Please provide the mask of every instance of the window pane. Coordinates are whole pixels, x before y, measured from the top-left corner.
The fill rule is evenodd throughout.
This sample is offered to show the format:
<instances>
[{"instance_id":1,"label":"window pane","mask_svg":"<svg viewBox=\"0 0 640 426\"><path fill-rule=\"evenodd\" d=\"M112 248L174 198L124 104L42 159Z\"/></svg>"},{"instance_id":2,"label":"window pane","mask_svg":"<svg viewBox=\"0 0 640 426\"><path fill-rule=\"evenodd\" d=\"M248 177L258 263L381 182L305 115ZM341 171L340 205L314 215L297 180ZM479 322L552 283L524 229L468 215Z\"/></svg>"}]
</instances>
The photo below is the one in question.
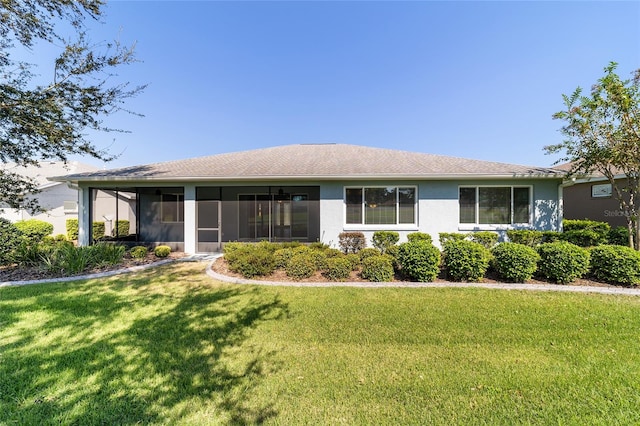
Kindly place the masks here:
<instances>
[{"instance_id":1,"label":"window pane","mask_svg":"<svg viewBox=\"0 0 640 426\"><path fill-rule=\"evenodd\" d=\"M475 223L476 217L476 188L459 188L459 219L460 223Z\"/></svg>"},{"instance_id":2,"label":"window pane","mask_svg":"<svg viewBox=\"0 0 640 426\"><path fill-rule=\"evenodd\" d=\"M415 223L415 188L398 188L399 216L399 223L404 224L411 224Z\"/></svg>"},{"instance_id":3,"label":"window pane","mask_svg":"<svg viewBox=\"0 0 640 426\"><path fill-rule=\"evenodd\" d=\"M482 187L478 189L479 199L479 224L509 224L511 221L511 187Z\"/></svg>"},{"instance_id":4,"label":"window pane","mask_svg":"<svg viewBox=\"0 0 640 426\"><path fill-rule=\"evenodd\" d=\"M388 187L386 188L365 188L365 224L396 224L396 187Z\"/></svg>"},{"instance_id":5,"label":"window pane","mask_svg":"<svg viewBox=\"0 0 640 426\"><path fill-rule=\"evenodd\" d=\"M530 200L529 189L531 188L525 187L520 188L513 188L514 219L514 223L529 223L530 219Z\"/></svg>"},{"instance_id":6,"label":"window pane","mask_svg":"<svg viewBox=\"0 0 640 426\"><path fill-rule=\"evenodd\" d=\"M362 224L362 188L346 188L346 224Z\"/></svg>"}]
</instances>

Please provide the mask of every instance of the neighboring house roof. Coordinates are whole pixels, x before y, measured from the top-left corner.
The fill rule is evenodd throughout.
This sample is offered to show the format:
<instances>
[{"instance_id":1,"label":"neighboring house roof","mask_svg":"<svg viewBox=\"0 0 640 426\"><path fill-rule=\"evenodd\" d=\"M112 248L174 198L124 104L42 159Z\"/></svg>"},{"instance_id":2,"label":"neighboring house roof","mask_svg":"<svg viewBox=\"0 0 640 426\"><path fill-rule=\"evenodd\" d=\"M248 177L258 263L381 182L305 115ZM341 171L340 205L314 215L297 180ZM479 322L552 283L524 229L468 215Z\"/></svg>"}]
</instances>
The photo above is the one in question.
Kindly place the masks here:
<instances>
[{"instance_id":1,"label":"neighboring house roof","mask_svg":"<svg viewBox=\"0 0 640 426\"><path fill-rule=\"evenodd\" d=\"M100 169L97 167L75 161L71 161L66 163L59 161L44 161L39 163L39 167L35 166L24 167L11 163L0 165L0 168L8 172L17 173L23 176L33 179L36 184L38 189L42 190L55 185L59 185L61 182L52 182L49 178L65 174L69 174L89 172L93 172Z\"/></svg>"},{"instance_id":2,"label":"neighboring house roof","mask_svg":"<svg viewBox=\"0 0 640 426\"><path fill-rule=\"evenodd\" d=\"M239 152L221 154L203 157L86 173L58 176L52 180L77 182L90 181L130 181L223 180L292 179L296 178L325 179L436 178L471 178L538 177L561 178L564 173L550 168L524 166L405 151L341 144L297 144Z\"/></svg>"},{"instance_id":3,"label":"neighboring house roof","mask_svg":"<svg viewBox=\"0 0 640 426\"><path fill-rule=\"evenodd\" d=\"M575 175L574 182L583 182L596 181L609 180L601 171L595 170L588 174L583 174L579 173ZM562 172L568 173L571 171L573 163L571 162L567 162L554 166L553 168ZM623 171L618 169L613 170L615 173L614 178L619 179L623 178L627 175Z\"/></svg>"}]
</instances>

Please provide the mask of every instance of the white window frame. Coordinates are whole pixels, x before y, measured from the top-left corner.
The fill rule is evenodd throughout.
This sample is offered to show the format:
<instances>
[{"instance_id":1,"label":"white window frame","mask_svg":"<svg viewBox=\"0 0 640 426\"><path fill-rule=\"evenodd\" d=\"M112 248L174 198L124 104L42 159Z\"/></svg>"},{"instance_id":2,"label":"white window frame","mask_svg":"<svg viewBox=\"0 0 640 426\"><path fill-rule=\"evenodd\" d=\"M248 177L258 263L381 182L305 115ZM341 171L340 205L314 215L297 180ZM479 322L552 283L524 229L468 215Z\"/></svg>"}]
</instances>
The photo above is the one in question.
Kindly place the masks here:
<instances>
[{"instance_id":1,"label":"white window frame","mask_svg":"<svg viewBox=\"0 0 640 426\"><path fill-rule=\"evenodd\" d=\"M351 185L343 187L343 228L346 230L406 230L417 231L418 229L418 185L390 184L387 185ZM389 188L391 187L396 189L396 224L365 224L365 190L375 188ZM400 216L399 213L399 188L410 188L414 190L415 197L414 202L414 210L413 214L414 218L414 223L399 223ZM347 223L347 189L358 189L362 190L362 223Z\"/></svg>"},{"instance_id":2,"label":"white window frame","mask_svg":"<svg viewBox=\"0 0 640 426\"><path fill-rule=\"evenodd\" d=\"M459 230L493 230L529 227L533 226L534 218L533 185L517 185L512 184L508 185L459 185L457 190L458 194L458 223ZM510 188L511 194L510 219L510 223L506 224L483 224L479 223L479 188ZM460 188L475 188L475 216L474 223L460 223ZM514 188L529 188L529 222L514 222Z\"/></svg>"}]
</instances>

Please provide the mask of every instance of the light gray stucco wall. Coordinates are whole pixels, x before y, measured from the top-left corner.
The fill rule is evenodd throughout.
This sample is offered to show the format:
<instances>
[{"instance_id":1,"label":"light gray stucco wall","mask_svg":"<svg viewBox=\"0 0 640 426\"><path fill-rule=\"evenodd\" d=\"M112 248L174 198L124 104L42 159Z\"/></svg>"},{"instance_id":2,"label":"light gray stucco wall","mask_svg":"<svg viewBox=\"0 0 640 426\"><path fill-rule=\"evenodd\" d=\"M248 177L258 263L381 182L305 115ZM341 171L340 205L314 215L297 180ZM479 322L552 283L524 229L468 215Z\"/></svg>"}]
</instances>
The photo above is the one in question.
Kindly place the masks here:
<instances>
[{"instance_id":1,"label":"light gray stucco wall","mask_svg":"<svg viewBox=\"0 0 640 426\"><path fill-rule=\"evenodd\" d=\"M508 186L512 185L532 187L533 208L532 228L542 230L560 230L559 194L558 190L559 180L536 180L512 179L514 180L452 181L366 181L343 183L345 182L324 182L321 186L320 208L321 214L321 241L337 248L339 234L346 231L360 231L364 233L369 247L374 232L380 230L392 230L400 233L400 242L406 241L407 234L418 231L430 234L434 243L438 246L439 232L468 232L486 230L498 231L504 239L506 230L516 228L509 225L492 226L486 225L460 225L459 220L458 189L460 185L471 186ZM365 225L345 225L344 190L345 186L418 186L418 225L369 226Z\"/></svg>"}]
</instances>

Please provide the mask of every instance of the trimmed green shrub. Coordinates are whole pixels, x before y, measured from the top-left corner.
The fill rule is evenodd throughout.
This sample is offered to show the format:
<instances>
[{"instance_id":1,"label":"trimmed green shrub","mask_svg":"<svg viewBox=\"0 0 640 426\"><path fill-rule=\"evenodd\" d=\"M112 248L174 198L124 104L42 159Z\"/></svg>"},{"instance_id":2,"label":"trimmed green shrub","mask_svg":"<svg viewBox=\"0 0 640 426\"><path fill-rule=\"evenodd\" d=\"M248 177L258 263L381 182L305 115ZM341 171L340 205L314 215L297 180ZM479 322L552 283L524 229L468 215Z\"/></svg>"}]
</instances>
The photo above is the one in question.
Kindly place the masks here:
<instances>
[{"instance_id":1,"label":"trimmed green shrub","mask_svg":"<svg viewBox=\"0 0 640 426\"><path fill-rule=\"evenodd\" d=\"M357 253L360 257L361 261L369 257L376 256L378 256L382 254L377 248L364 248Z\"/></svg>"},{"instance_id":2,"label":"trimmed green shrub","mask_svg":"<svg viewBox=\"0 0 640 426\"><path fill-rule=\"evenodd\" d=\"M474 232L470 234L471 241L481 244L484 248L490 249L494 247L498 242L499 236L496 232L488 231L477 231L479 232Z\"/></svg>"},{"instance_id":3,"label":"trimmed green shrub","mask_svg":"<svg viewBox=\"0 0 640 426\"><path fill-rule=\"evenodd\" d=\"M295 255L291 258L287 264L285 269L287 276L288 276L296 280L307 278L313 275L316 271L316 267L314 259L309 251L309 253L300 253Z\"/></svg>"},{"instance_id":4,"label":"trimmed green shrub","mask_svg":"<svg viewBox=\"0 0 640 426\"><path fill-rule=\"evenodd\" d=\"M22 238L22 234L16 226L8 220L4 218L0 218L0 264L5 264L11 261L11 254L14 248L18 246Z\"/></svg>"},{"instance_id":5,"label":"trimmed green shrub","mask_svg":"<svg viewBox=\"0 0 640 426\"><path fill-rule=\"evenodd\" d=\"M328 279L332 281L344 281L349 277L352 270L352 266L350 261L346 257L342 256L338 257L331 257L327 259L326 266L322 274Z\"/></svg>"},{"instance_id":6,"label":"trimmed green shrub","mask_svg":"<svg viewBox=\"0 0 640 426\"><path fill-rule=\"evenodd\" d=\"M555 282L563 284L569 283L589 272L589 252L585 249L575 245L566 241L556 241L558 242L544 243L540 245L536 249L540 257L537 268L537 273L542 276Z\"/></svg>"},{"instance_id":7,"label":"trimmed green shrub","mask_svg":"<svg viewBox=\"0 0 640 426\"><path fill-rule=\"evenodd\" d=\"M338 257L342 257L345 255L340 250L333 248L326 248L324 251L325 254L327 258Z\"/></svg>"},{"instance_id":8,"label":"trimmed green shrub","mask_svg":"<svg viewBox=\"0 0 640 426\"><path fill-rule=\"evenodd\" d=\"M440 251L432 244L425 240L417 240L419 241L407 242L400 245L398 251L398 259L402 273L411 279L421 282L431 282L436 278L439 272L439 266L441 258Z\"/></svg>"},{"instance_id":9,"label":"trimmed green shrub","mask_svg":"<svg viewBox=\"0 0 640 426\"><path fill-rule=\"evenodd\" d=\"M457 241L464 240L467 236L467 234L463 233L447 233L441 232L443 233L439 233L439 240L441 247L444 247L447 242L451 241Z\"/></svg>"},{"instance_id":10,"label":"trimmed green shrub","mask_svg":"<svg viewBox=\"0 0 640 426\"><path fill-rule=\"evenodd\" d=\"M366 246L366 242L364 234L361 232L343 232L338 235L339 240L338 243L341 249L345 254L352 253L357 253Z\"/></svg>"},{"instance_id":11,"label":"trimmed green shrub","mask_svg":"<svg viewBox=\"0 0 640 426\"><path fill-rule=\"evenodd\" d=\"M160 245L154 248L154 255L157 257L162 258L166 258L171 252L171 248L168 246L164 245Z\"/></svg>"},{"instance_id":12,"label":"trimmed green shrub","mask_svg":"<svg viewBox=\"0 0 640 426\"><path fill-rule=\"evenodd\" d=\"M588 220L578 220L564 219L562 223L564 232L570 231L589 230L593 231L598 234L600 240L605 241L611 228L609 224L605 222L596 221Z\"/></svg>"},{"instance_id":13,"label":"trimmed green shrub","mask_svg":"<svg viewBox=\"0 0 640 426\"><path fill-rule=\"evenodd\" d=\"M62 242L67 241L67 236L63 234L58 234L54 236L54 240L57 242Z\"/></svg>"},{"instance_id":14,"label":"trimmed green shrub","mask_svg":"<svg viewBox=\"0 0 640 426\"><path fill-rule=\"evenodd\" d=\"M77 240L78 240L79 226L79 224L78 219L67 219L66 222L66 230L68 239L72 241Z\"/></svg>"},{"instance_id":15,"label":"trimmed green shrub","mask_svg":"<svg viewBox=\"0 0 640 426\"><path fill-rule=\"evenodd\" d=\"M617 283L631 285L636 285L640 283L640 252L626 246L612 245L601 245L590 249L591 261L591 272L596 279L611 283Z\"/></svg>"},{"instance_id":16,"label":"trimmed green shrub","mask_svg":"<svg viewBox=\"0 0 640 426\"><path fill-rule=\"evenodd\" d=\"M92 224L92 234L93 240L97 240L105 236L105 223L100 221L94 221Z\"/></svg>"},{"instance_id":17,"label":"trimmed green shrub","mask_svg":"<svg viewBox=\"0 0 640 426\"><path fill-rule=\"evenodd\" d=\"M276 250L273 254L276 269L277 268L282 268L286 267L287 263L295 253L292 248L283 248Z\"/></svg>"},{"instance_id":18,"label":"trimmed green shrub","mask_svg":"<svg viewBox=\"0 0 640 426\"><path fill-rule=\"evenodd\" d=\"M141 259L146 257L148 253L148 248L144 246L136 246L130 249L130 254L132 258L137 259Z\"/></svg>"},{"instance_id":19,"label":"trimmed green shrub","mask_svg":"<svg viewBox=\"0 0 640 426\"><path fill-rule=\"evenodd\" d=\"M531 278L536 271L539 255L533 248L523 244L508 242L498 244L492 251L493 257L493 266L500 276L507 281L512 282L523 282Z\"/></svg>"},{"instance_id":20,"label":"trimmed green shrub","mask_svg":"<svg viewBox=\"0 0 640 426\"><path fill-rule=\"evenodd\" d=\"M401 268L401 266L398 259L399 247L398 245L393 245L388 248L385 254L393 258L393 262L394 270L399 271ZM421 240L424 241L428 241L426 240Z\"/></svg>"},{"instance_id":21,"label":"trimmed green shrub","mask_svg":"<svg viewBox=\"0 0 640 426\"><path fill-rule=\"evenodd\" d=\"M124 236L128 236L130 232L130 221L128 220L118 220L116 223L116 227L117 235L121 237ZM115 231L113 235L116 235Z\"/></svg>"},{"instance_id":22,"label":"trimmed green shrub","mask_svg":"<svg viewBox=\"0 0 640 426\"><path fill-rule=\"evenodd\" d=\"M608 244L613 245L629 246L629 231L627 227L623 226L618 226L618 227L611 229L608 234Z\"/></svg>"},{"instance_id":23,"label":"trimmed green shrub","mask_svg":"<svg viewBox=\"0 0 640 426\"><path fill-rule=\"evenodd\" d=\"M490 251L484 246L478 242L463 240L458 241L450 241L445 245L443 263L449 278L455 281L480 281L484 276L488 268L491 257Z\"/></svg>"},{"instance_id":24,"label":"trimmed green shrub","mask_svg":"<svg viewBox=\"0 0 640 426\"><path fill-rule=\"evenodd\" d=\"M241 274L246 278L251 278L255 276L263 276L271 274L275 269L275 264L274 255L270 250L263 246L248 244L235 244L229 247L229 243L225 247L225 259L227 260L230 270Z\"/></svg>"},{"instance_id":25,"label":"trimmed green shrub","mask_svg":"<svg viewBox=\"0 0 640 426\"><path fill-rule=\"evenodd\" d=\"M561 240L566 241L578 246L583 247L590 247L605 243L606 243L607 239L608 238L591 229L577 229L573 230L564 231L560 236Z\"/></svg>"},{"instance_id":26,"label":"trimmed green shrub","mask_svg":"<svg viewBox=\"0 0 640 426\"><path fill-rule=\"evenodd\" d=\"M354 271L359 269L361 265L361 260L359 255L355 253L350 253L343 256L350 262L352 270L354 270Z\"/></svg>"},{"instance_id":27,"label":"trimmed green shrub","mask_svg":"<svg viewBox=\"0 0 640 426\"><path fill-rule=\"evenodd\" d=\"M54 228L52 224L41 220L35 219L28 219L30 220L19 221L14 224L22 234L24 238L33 243L37 243L42 241L44 237L52 234Z\"/></svg>"},{"instance_id":28,"label":"trimmed green shrub","mask_svg":"<svg viewBox=\"0 0 640 426\"><path fill-rule=\"evenodd\" d=\"M373 247L377 248L383 254L391 247L395 245L399 240L399 233L394 231L375 231L372 237L372 243Z\"/></svg>"},{"instance_id":29,"label":"trimmed green shrub","mask_svg":"<svg viewBox=\"0 0 640 426\"><path fill-rule=\"evenodd\" d=\"M431 235L426 233L420 232L412 232L414 233L409 233L407 236L407 240L410 242L418 241L420 240L427 241L432 244L432 239Z\"/></svg>"},{"instance_id":30,"label":"trimmed green shrub","mask_svg":"<svg viewBox=\"0 0 640 426\"><path fill-rule=\"evenodd\" d=\"M318 270L322 270L326 267L327 261L327 257L324 251L319 250L315 249L313 249L308 252L308 256L310 256L314 263L315 269Z\"/></svg>"},{"instance_id":31,"label":"trimmed green shrub","mask_svg":"<svg viewBox=\"0 0 640 426\"><path fill-rule=\"evenodd\" d=\"M324 251L330 247L329 245L319 241L315 241L317 242L312 242L309 246L311 249Z\"/></svg>"},{"instance_id":32,"label":"trimmed green shrub","mask_svg":"<svg viewBox=\"0 0 640 426\"><path fill-rule=\"evenodd\" d=\"M563 241L562 237L562 233L557 231L542 231L542 238L541 243L549 243L559 241Z\"/></svg>"},{"instance_id":33,"label":"trimmed green shrub","mask_svg":"<svg viewBox=\"0 0 640 426\"><path fill-rule=\"evenodd\" d=\"M391 257L386 255L378 255L374 256L370 256L363 259L361 275L366 280L374 282L388 282L393 280L394 274L393 262Z\"/></svg>"},{"instance_id":34,"label":"trimmed green shrub","mask_svg":"<svg viewBox=\"0 0 640 426\"><path fill-rule=\"evenodd\" d=\"M510 242L513 243L525 245L529 247L534 247L541 243L543 238L543 234L542 231L532 230L507 230L507 236Z\"/></svg>"}]
</instances>

